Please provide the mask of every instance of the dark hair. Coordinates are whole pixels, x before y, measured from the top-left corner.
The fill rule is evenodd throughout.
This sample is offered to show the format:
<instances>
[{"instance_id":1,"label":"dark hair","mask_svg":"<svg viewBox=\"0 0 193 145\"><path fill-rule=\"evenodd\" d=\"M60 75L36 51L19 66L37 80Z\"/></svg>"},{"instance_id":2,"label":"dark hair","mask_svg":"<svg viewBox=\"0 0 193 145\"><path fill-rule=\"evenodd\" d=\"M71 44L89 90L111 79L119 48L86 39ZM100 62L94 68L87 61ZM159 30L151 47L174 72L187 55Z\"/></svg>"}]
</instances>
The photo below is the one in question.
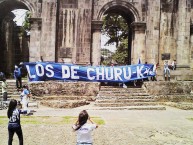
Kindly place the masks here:
<instances>
[{"instance_id":1,"label":"dark hair","mask_svg":"<svg viewBox=\"0 0 193 145\"><path fill-rule=\"evenodd\" d=\"M29 85L23 85L23 89L29 89L28 86Z\"/></svg>"},{"instance_id":2,"label":"dark hair","mask_svg":"<svg viewBox=\"0 0 193 145\"><path fill-rule=\"evenodd\" d=\"M27 88L27 85L23 85L23 88Z\"/></svg>"},{"instance_id":3,"label":"dark hair","mask_svg":"<svg viewBox=\"0 0 193 145\"><path fill-rule=\"evenodd\" d=\"M79 113L78 121L78 125L76 129L74 130L77 130L81 128L81 126L83 126L87 121L89 116L86 110L84 110Z\"/></svg>"},{"instance_id":4,"label":"dark hair","mask_svg":"<svg viewBox=\"0 0 193 145\"><path fill-rule=\"evenodd\" d=\"M9 105L7 113L7 117L10 118L12 115L13 111L16 107L17 105L17 101L14 99L12 99L9 104Z\"/></svg>"}]
</instances>

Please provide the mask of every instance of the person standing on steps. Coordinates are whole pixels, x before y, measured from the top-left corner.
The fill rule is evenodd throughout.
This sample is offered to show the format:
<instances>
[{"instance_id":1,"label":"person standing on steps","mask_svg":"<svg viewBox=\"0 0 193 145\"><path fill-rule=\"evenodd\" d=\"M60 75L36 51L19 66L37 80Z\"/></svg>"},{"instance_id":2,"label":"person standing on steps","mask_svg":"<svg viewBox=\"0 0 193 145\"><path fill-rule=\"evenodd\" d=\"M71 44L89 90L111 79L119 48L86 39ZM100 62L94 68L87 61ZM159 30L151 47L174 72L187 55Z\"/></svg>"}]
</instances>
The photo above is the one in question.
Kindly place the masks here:
<instances>
[{"instance_id":1,"label":"person standing on steps","mask_svg":"<svg viewBox=\"0 0 193 145\"><path fill-rule=\"evenodd\" d=\"M16 85L17 89L23 88L22 87L22 79L21 68L16 65L15 64L14 77L16 80Z\"/></svg>"},{"instance_id":2,"label":"person standing on steps","mask_svg":"<svg viewBox=\"0 0 193 145\"><path fill-rule=\"evenodd\" d=\"M5 78L3 78L2 83L2 89L3 101L7 101L7 89L8 85Z\"/></svg>"},{"instance_id":3,"label":"person standing on steps","mask_svg":"<svg viewBox=\"0 0 193 145\"><path fill-rule=\"evenodd\" d=\"M5 74L2 72L0 72L0 81L3 81L4 77L5 79Z\"/></svg>"},{"instance_id":4,"label":"person standing on steps","mask_svg":"<svg viewBox=\"0 0 193 145\"><path fill-rule=\"evenodd\" d=\"M172 70L176 70L176 60L173 60L171 64Z\"/></svg>"},{"instance_id":5,"label":"person standing on steps","mask_svg":"<svg viewBox=\"0 0 193 145\"><path fill-rule=\"evenodd\" d=\"M164 76L166 82L167 80L170 81L170 71L168 61L165 61L164 66Z\"/></svg>"},{"instance_id":6,"label":"person standing on steps","mask_svg":"<svg viewBox=\"0 0 193 145\"><path fill-rule=\"evenodd\" d=\"M23 135L21 126L20 121L20 114L26 114L27 112L28 111L23 111L16 108L17 106L17 101L13 99L12 99L9 104L8 110L7 113L7 117L9 118L8 129L8 145L12 145L13 137L15 132L17 134L19 141L19 145L23 145Z\"/></svg>"},{"instance_id":7,"label":"person standing on steps","mask_svg":"<svg viewBox=\"0 0 193 145\"><path fill-rule=\"evenodd\" d=\"M27 111L27 114L31 113L30 112L29 108L28 107L28 101L30 97L30 92L27 85L24 85L23 88L23 90L20 96L21 98L21 102L23 110Z\"/></svg>"},{"instance_id":8,"label":"person standing on steps","mask_svg":"<svg viewBox=\"0 0 193 145\"><path fill-rule=\"evenodd\" d=\"M72 126L73 130L77 132L77 144L75 145L92 145L93 143L91 135L92 131L98 127L98 125L93 122L89 116L86 110L84 110L80 112L78 119L74 125ZM87 123L88 119L90 122L91 123Z\"/></svg>"}]
</instances>

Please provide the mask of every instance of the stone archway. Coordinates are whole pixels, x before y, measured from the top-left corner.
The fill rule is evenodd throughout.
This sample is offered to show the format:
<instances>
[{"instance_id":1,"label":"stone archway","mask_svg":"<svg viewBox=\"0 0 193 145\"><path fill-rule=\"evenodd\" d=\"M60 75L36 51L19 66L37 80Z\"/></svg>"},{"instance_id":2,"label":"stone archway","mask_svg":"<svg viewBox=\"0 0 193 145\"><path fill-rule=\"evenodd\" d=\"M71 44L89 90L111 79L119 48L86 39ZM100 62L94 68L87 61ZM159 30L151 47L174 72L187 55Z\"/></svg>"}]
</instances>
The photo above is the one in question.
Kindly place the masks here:
<instances>
[{"instance_id":1,"label":"stone archway","mask_svg":"<svg viewBox=\"0 0 193 145\"><path fill-rule=\"evenodd\" d=\"M110 12L114 12L120 15L126 20L129 27L128 47L128 64L136 64L139 58L144 62L145 62L145 35L146 23L142 22L141 23L141 18L139 14L137 9L130 3L123 0L119 0L121 1L112 1L107 3L103 5L97 13L96 16L97 14L96 19L92 20L92 61L93 65L99 65L100 63L100 49L99 51L100 45L100 41L102 22L102 18L106 13Z\"/></svg>"},{"instance_id":2,"label":"stone archway","mask_svg":"<svg viewBox=\"0 0 193 145\"><path fill-rule=\"evenodd\" d=\"M124 8L121 10L131 12L133 14L134 18L134 19L136 22L141 20L139 19L141 19L137 10L132 4L126 1L122 0L118 1L112 1L105 4L100 10L97 15L97 20L100 20L101 22L102 18L102 17L106 12L107 11L112 8L114 7L119 8L117 9Z\"/></svg>"},{"instance_id":3,"label":"stone archway","mask_svg":"<svg viewBox=\"0 0 193 145\"><path fill-rule=\"evenodd\" d=\"M14 15L11 11L17 9L25 9L31 11L33 15L35 11L33 4L26 0L16 0L12 1L8 0L3 0L5 1L0 2L0 41L1 45L0 52L1 50L0 57L0 71L2 71L9 76L13 71L14 67L15 64L19 64L19 62L24 61L28 61L29 59L29 38L22 36L21 38L20 34L21 30L13 21L13 20L15 16Z\"/></svg>"},{"instance_id":4,"label":"stone archway","mask_svg":"<svg viewBox=\"0 0 193 145\"><path fill-rule=\"evenodd\" d=\"M36 16L35 10L35 6L31 3L30 4L30 0L17 0L23 3L28 9L32 14L32 16Z\"/></svg>"}]
</instances>

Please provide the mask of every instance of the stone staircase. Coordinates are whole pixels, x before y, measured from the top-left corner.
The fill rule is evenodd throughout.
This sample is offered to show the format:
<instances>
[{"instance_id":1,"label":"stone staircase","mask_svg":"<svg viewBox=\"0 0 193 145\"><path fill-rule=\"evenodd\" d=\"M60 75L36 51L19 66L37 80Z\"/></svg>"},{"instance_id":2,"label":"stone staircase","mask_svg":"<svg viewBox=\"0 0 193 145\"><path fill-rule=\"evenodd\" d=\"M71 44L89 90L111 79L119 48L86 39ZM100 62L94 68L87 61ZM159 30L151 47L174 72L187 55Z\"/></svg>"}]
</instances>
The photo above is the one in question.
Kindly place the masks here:
<instances>
[{"instance_id":1,"label":"stone staircase","mask_svg":"<svg viewBox=\"0 0 193 145\"><path fill-rule=\"evenodd\" d=\"M6 100L10 101L12 99L17 99L15 100L20 101L20 95L22 91L22 89L18 91L16 87L16 83L15 80L7 80L8 86L7 91L8 95L8 99ZM31 98L29 102L29 107L38 107L38 105L36 101L37 100L35 100ZM27 80L22 80L22 85L24 85L28 83ZM2 100L2 89L0 92L0 98L1 98L0 100ZM2 82L0 80L0 86Z\"/></svg>"},{"instance_id":2,"label":"stone staircase","mask_svg":"<svg viewBox=\"0 0 193 145\"><path fill-rule=\"evenodd\" d=\"M146 92L143 88L126 88L107 86L101 86L100 92L99 93L96 98L96 100L94 104L96 106L100 108L98 109L121 110L125 110L123 109L132 110L164 110L167 109L163 106L159 105L159 102L156 102L156 101L153 96L151 96L148 94Z\"/></svg>"},{"instance_id":3,"label":"stone staircase","mask_svg":"<svg viewBox=\"0 0 193 145\"><path fill-rule=\"evenodd\" d=\"M7 80L8 87L7 90L8 96L8 100L12 99L16 99L16 100L20 98L20 95L21 91L17 91L15 80ZM26 84L28 82L26 81L22 81L22 84ZM1 90L0 95L2 98L2 92ZM0 80L0 85L2 83Z\"/></svg>"},{"instance_id":4,"label":"stone staircase","mask_svg":"<svg viewBox=\"0 0 193 145\"><path fill-rule=\"evenodd\" d=\"M70 96L64 95L60 96L54 95L56 96L44 96L36 97L36 98L40 103L40 104L48 107L57 108L74 108L90 104L90 102L94 100L95 99L91 96Z\"/></svg>"}]
</instances>

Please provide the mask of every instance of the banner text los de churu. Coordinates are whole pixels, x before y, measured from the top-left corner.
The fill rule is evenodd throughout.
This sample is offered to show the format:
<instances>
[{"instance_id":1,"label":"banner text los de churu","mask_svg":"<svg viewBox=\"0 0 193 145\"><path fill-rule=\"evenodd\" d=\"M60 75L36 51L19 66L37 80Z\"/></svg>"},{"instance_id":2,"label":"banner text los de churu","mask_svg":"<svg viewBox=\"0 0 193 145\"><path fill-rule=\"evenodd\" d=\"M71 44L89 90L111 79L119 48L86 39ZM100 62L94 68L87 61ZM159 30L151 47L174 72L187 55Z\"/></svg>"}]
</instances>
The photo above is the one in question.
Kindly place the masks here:
<instances>
[{"instance_id":1,"label":"banner text los de churu","mask_svg":"<svg viewBox=\"0 0 193 145\"><path fill-rule=\"evenodd\" d=\"M131 81L145 78L155 76L154 68L154 64L139 64L135 65L117 66L84 66L69 64L60 63L40 62L31 62L27 63L24 63L28 73L29 81L41 81L54 80L75 81L83 81L104 82L127 82Z\"/></svg>"}]
</instances>

